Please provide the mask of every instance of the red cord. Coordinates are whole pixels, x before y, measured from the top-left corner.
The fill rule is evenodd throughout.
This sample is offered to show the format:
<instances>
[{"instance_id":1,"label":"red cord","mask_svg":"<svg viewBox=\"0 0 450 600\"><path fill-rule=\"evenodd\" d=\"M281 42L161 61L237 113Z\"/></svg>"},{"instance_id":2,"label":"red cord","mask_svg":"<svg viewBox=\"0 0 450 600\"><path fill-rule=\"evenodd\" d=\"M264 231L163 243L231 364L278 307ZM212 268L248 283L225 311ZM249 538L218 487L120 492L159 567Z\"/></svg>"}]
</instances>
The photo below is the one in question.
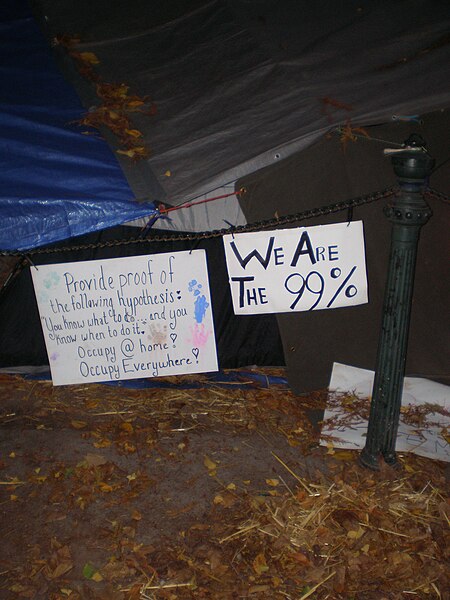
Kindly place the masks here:
<instances>
[{"instance_id":1,"label":"red cord","mask_svg":"<svg viewBox=\"0 0 450 600\"><path fill-rule=\"evenodd\" d=\"M197 201L186 203L176 206L165 208L159 208L159 212L162 214L166 214L173 211L194 206L233 196L237 196L242 194L245 192L245 188L241 188L239 191L221 195Z\"/></svg>"}]
</instances>

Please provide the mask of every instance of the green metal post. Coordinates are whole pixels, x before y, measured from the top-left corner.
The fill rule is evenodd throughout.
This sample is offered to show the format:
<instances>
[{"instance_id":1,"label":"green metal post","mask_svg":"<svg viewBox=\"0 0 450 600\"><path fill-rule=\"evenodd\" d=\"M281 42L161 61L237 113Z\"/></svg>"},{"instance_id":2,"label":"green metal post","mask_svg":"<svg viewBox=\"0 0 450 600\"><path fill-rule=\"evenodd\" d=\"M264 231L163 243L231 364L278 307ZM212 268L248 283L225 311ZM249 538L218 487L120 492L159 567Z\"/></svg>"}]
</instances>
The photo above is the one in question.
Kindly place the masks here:
<instances>
[{"instance_id":1,"label":"green metal post","mask_svg":"<svg viewBox=\"0 0 450 600\"><path fill-rule=\"evenodd\" d=\"M435 162L426 151L424 142L420 136L414 134L405 142L404 149L392 154L392 164L400 185L400 194L384 210L385 215L392 223L391 247L380 334L366 444L360 456L361 464L373 470L379 470L379 460L382 456L386 463L395 466L397 462L395 447L399 421L404 376L416 258L420 229L428 220L432 213L423 196L423 191Z\"/></svg>"}]
</instances>

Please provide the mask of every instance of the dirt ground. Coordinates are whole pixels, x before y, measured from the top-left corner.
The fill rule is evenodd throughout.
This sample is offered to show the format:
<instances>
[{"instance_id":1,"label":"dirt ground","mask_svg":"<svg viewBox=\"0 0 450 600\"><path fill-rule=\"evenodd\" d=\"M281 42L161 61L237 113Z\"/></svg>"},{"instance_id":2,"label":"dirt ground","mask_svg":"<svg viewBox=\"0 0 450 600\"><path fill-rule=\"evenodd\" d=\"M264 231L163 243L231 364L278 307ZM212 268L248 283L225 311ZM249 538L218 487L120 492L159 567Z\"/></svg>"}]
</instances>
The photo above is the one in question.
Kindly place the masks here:
<instances>
[{"instance_id":1,"label":"dirt ground","mask_svg":"<svg viewBox=\"0 0 450 600\"><path fill-rule=\"evenodd\" d=\"M26 598L83 600L200 599L339 599L346 600L450 598L446 571L449 555L449 505L444 463L411 456L401 456L401 470L383 469L377 474L359 467L356 453L318 446L318 428L311 425L325 405L325 392L296 397L283 385L266 385L241 376L231 382L209 381L206 376L170 378L170 387L140 389L103 385L53 387L50 382L0 375L0 599Z\"/></svg>"}]
</instances>

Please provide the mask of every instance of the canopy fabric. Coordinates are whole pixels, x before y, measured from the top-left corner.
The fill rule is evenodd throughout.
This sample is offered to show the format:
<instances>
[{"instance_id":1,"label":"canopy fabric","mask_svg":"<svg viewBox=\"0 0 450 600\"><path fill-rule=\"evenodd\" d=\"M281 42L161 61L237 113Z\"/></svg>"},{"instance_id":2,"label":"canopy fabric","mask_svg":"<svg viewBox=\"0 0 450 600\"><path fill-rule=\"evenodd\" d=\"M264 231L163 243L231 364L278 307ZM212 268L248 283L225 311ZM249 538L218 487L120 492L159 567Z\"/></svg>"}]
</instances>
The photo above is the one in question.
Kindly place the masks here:
<instances>
[{"instance_id":1,"label":"canopy fabric","mask_svg":"<svg viewBox=\"0 0 450 600\"><path fill-rule=\"evenodd\" d=\"M449 43L450 15L446 0L356 0L303 2L298 0L195 0L180 2L132 0L125 3L112 3L108 0L35 0L36 12L44 19L49 37L59 34L77 34L82 41L76 50L95 54L100 62L95 68L104 81L124 83L141 96L150 95L159 112L152 120L137 116L134 122L152 153L141 165L128 161L121 162L135 195L176 204L229 185L244 176L274 164L307 147L332 128L351 120L352 125L386 123L440 109L450 104L450 79L443 76L450 61ZM208 204L188 211L176 211L171 221L159 221L158 227L192 230L203 230L242 222L234 201ZM149 186L147 174L157 181L161 189ZM93 100L76 84L88 106Z\"/></svg>"},{"instance_id":2,"label":"canopy fabric","mask_svg":"<svg viewBox=\"0 0 450 600\"><path fill-rule=\"evenodd\" d=\"M154 202L179 204L192 199L232 193L237 179L280 162L317 141L331 129L350 121L352 126L391 122L395 119L409 118L450 106L450 79L442 76L450 61L448 2L441 0L357 0L302 2L295 0L188 0L112 3L108 0L31 0L34 17L47 34L46 42L23 1L8 1L0 9L1 92L0 105L2 180L0 196L0 249L27 249L154 214ZM94 68L103 81L128 85L133 93L154 100L158 112L151 120L137 113L132 115L133 125L151 150L148 158L136 162L117 155L115 140L108 136L110 146L98 135L85 136L76 122L96 101L95 87L78 76L66 52L64 72L73 85L64 80L51 52L50 41L60 34L80 36L77 52L93 52L100 62ZM169 218L157 220L156 228L200 232L247 222L236 196L171 213ZM61 56L66 51L60 47L54 51Z\"/></svg>"},{"instance_id":3,"label":"canopy fabric","mask_svg":"<svg viewBox=\"0 0 450 600\"><path fill-rule=\"evenodd\" d=\"M63 77L57 66L47 41L39 29L26 4L19 0L2 3L0 10L0 154L1 167L0 172L0 250L29 249L93 231L104 229L154 212L154 205L149 203L137 203L117 160L108 144L100 136L84 135L77 122L85 111L73 88Z\"/></svg>"}]
</instances>

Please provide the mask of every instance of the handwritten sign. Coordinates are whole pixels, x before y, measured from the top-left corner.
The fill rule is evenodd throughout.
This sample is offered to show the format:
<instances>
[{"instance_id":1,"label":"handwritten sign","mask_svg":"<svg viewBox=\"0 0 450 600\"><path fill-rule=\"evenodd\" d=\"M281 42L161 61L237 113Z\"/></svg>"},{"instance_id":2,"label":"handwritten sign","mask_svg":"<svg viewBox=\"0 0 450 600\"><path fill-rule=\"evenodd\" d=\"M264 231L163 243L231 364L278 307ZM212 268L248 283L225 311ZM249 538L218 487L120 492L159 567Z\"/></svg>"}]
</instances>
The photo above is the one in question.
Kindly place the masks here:
<instances>
[{"instance_id":1,"label":"handwritten sign","mask_svg":"<svg viewBox=\"0 0 450 600\"><path fill-rule=\"evenodd\" d=\"M213 371L218 369L205 250L190 251L40 266L31 270L54 385L118 380Z\"/></svg>"},{"instance_id":2,"label":"handwritten sign","mask_svg":"<svg viewBox=\"0 0 450 600\"><path fill-rule=\"evenodd\" d=\"M247 233L224 236L224 245L234 310L236 314L274 313L337 308L368 303L363 228L362 221L355 222L264 232Z\"/></svg>"}]
</instances>

